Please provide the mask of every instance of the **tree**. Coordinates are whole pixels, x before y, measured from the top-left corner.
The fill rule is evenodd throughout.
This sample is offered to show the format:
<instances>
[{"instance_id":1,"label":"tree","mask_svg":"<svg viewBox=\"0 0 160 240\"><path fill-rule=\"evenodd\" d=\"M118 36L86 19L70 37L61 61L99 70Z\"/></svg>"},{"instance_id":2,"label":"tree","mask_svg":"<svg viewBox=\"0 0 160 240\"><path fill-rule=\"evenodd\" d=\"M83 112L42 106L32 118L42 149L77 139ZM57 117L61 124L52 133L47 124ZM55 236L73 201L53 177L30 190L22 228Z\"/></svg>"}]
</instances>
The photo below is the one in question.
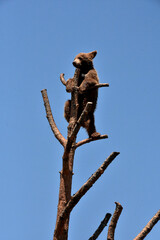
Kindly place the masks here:
<instances>
[{"instance_id":1,"label":"tree","mask_svg":"<svg viewBox=\"0 0 160 240\"><path fill-rule=\"evenodd\" d=\"M74 82L75 86L74 90L71 94L71 114L69 123L68 128L68 132L67 139L64 138L58 129L55 122L52 114L50 105L46 89L42 90L42 95L46 112L46 116L50 125L52 131L57 139L61 144L64 148L63 160L63 164L62 169L60 173L60 178L59 199L58 204L57 217L53 240L68 240L68 231L69 225L70 215L73 209L77 204L80 200L100 177L111 163L119 154L119 152L112 152L110 155L97 170L77 192L73 195L71 195L73 169L75 150L84 144L97 140L104 139L108 137L107 135L101 135L95 139L91 138L85 139L79 142L76 142L76 138L82 122L85 117L89 112L93 103L89 102L87 103L85 108L78 120L77 118L78 104L78 89L77 89L80 70L76 69L74 76ZM123 208L119 202L115 202L116 206L115 211L111 219L108 230L107 240L114 240L114 236L115 230L118 220ZM160 209L149 222L143 230L137 236L134 240L139 240L144 239L154 226L160 219ZM108 213L105 216L105 217L93 235L88 239L91 240L97 239L100 234L103 230L107 224L112 214ZM98 84L94 86L94 88L107 87L110 85L106 83L104 84ZM60 74L60 79L64 86L66 82L64 78L64 74Z\"/></svg>"}]
</instances>

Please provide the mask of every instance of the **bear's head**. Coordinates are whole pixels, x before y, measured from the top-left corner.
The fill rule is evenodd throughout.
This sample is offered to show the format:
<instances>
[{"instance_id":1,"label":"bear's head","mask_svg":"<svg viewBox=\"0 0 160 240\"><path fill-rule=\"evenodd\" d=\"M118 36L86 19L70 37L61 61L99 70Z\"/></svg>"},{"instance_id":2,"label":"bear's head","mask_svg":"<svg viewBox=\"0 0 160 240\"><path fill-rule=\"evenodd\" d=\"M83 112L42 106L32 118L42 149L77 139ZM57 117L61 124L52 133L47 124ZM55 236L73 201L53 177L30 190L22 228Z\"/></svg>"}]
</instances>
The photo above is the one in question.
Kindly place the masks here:
<instances>
[{"instance_id":1,"label":"bear's head","mask_svg":"<svg viewBox=\"0 0 160 240\"><path fill-rule=\"evenodd\" d=\"M82 70L88 70L92 68L93 68L93 61L92 61L95 56L96 56L97 52L98 51L93 51L89 53L79 53L75 58L73 62L74 67L78 68Z\"/></svg>"}]
</instances>

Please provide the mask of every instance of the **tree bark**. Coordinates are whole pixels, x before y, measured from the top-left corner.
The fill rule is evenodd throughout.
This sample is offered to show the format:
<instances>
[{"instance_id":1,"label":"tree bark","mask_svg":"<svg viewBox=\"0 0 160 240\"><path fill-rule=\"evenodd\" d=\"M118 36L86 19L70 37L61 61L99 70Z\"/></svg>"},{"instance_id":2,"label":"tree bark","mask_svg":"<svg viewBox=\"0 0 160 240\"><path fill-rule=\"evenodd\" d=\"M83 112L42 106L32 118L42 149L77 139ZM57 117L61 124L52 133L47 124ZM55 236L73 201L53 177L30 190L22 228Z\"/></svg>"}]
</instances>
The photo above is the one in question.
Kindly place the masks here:
<instances>
[{"instance_id":1,"label":"tree bark","mask_svg":"<svg viewBox=\"0 0 160 240\"><path fill-rule=\"evenodd\" d=\"M117 223L121 213L123 209L123 208L120 203L116 202L115 201L116 207L116 208L113 215L108 229L108 233L107 240L114 240L115 228L116 230Z\"/></svg>"},{"instance_id":2,"label":"tree bark","mask_svg":"<svg viewBox=\"0 0 160 240\"><path fill-rule=\"evenodd\" d=\"M60 218L61 214L65 208L66 206L66 205L71 198L72 179L73 172L73 163L75 151L76 150L72 147L70 150L69 154L67 159L63 159L63 169L60 173L60 180L59 199L57 213L56 227L55 228L54 236L53 240L67 240L68 238L68 231L70 214L66 217L64 221L65 221L63 225L62 223L62 219ZM57 228L58 224L61 227Z\"/></svg>"},{"instance_id":3,"label":"tree bark","mask_svg":"<svg viewBox=\"0 0 160 240\"><path fill-rule=\"evenodd\" d=\"M60 224L58 223L63 222L60 217L66 205L71 198L72 179L73 173L73 164L75 152L75 148L74 146L76 142L76 133L70 141L69 137L71 135L75 126L77 121L78 103L78 93L76 90L71 93L71 115L68 127L68 136L67 143L71 141L68 148L68 144L66 144L66 146L64 150L63 161L63 165L62 170L60 173L60 182L59 197L57 215L56 226L55 228L53 240L67 240L68 238L68 234L69 222L70 214L69 214L66 219L65 217L64 224ZM75 85L76 87L78 84L79 70L77 69L76 69L74 77ZM56 227L59 226L58 228Z\"/></svg>"},{"instance_id":4,"label":"tree bark","mask_svg":"<svg viewBox=\"0 0 160 240\"><path fill-rule=\"evenodd\" d=\"M106 227L109 220L111 216L110 212L109 214L108 212L105 217L102 222L101 222L99 226L95 232L88 240L96 240L99 236L105 227Z\"/></svg>"},{"instance_id":5,"label":"tree bark","mask_svg":"<svg viewBox=\"0 0 160 240\"><path fill-rule=\"evenodd\" d=\"M160 210L159 210L148 223L144 228L134 239L135 240L143 240L145 238L155 225L160 219Z\"/></svg>"}]
</instances>

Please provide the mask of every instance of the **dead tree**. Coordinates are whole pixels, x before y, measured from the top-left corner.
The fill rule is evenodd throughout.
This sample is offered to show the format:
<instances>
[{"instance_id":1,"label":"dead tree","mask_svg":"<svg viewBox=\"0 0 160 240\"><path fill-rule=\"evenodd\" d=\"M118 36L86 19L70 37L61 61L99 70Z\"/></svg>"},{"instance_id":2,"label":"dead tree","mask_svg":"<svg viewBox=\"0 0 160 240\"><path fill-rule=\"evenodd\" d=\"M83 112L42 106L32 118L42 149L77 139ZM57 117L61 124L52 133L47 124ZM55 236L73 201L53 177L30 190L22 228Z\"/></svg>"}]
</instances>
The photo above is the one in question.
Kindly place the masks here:
<instances>
[{"instance_id":1,"label":"dead tree","mask_svg":"<svg viewBox=\"0 0 160 240\"><path fill-rule=\"evenodd\" d=\"M120 152L112 152L110 155L90 178L83 185L74 195L71 195L73 169L75 150L84 144L97 140L108 138L108 135L102 135L95 139L91 138L88 138L78 142L76 142L76 138L82 122L85 117L89 112L93 103L89 102L87 103L85 108L78 120L77 118L78 104L78 90L77 86L79 74L79 70L77 69L75 70L74 79L75 88L71 95L71 115L68 127L67 139L64 138L58 129L55 122L52 114L50 105L46 89L42 90L42 95L46 112L46 116L50 125L52 131L57 139L61 144L64 148L64 151L62 159L62 169L60 173L60 178L59 199L58 204L56 224L54 232L53 240L68 240L68 231L69 225L70 215L73 209L77 204L80 200L100 177L111 163L117 156ZM116 208L109 225L108 232L107 240L114 240L114 235L116 226L120 215L123 208L122 208L121 204L116 202ZM153 227L160 219L160 210L150 221L147 225L142 231L134 240L140 240L145 238L145 237ZM100 234L103 230L107 224L111 216L108 212L105 217L93 235L88 240L93 240L97 239ZM94 86L94 88L107 87L110 85L106 83L104 84L98 84ZM66 82L64 78L64 74L60 74L60 79L64 86Z\"/></svg>"}]
</instances>

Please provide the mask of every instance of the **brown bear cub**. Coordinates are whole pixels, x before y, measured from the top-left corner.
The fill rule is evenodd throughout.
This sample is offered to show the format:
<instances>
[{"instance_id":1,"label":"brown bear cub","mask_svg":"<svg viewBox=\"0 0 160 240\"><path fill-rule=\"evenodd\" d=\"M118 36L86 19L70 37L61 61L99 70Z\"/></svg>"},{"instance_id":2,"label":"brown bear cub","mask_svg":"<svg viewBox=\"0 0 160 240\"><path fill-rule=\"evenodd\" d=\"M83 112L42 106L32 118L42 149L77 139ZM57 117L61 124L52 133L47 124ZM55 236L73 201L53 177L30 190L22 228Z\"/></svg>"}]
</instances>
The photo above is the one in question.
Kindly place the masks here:
<instances>
[{"instance_id":1,"label":"brown bear cub","mask_svg":"<svg viewBox=\"0 0 160 240\"><path fill-rule=\"evenodd\" d=\"M80 76L78 82L78 94L79 92L78 98L78 102L79 106L78 111L78 119L87 104L87 102L92 102L93 104L92 108L88 115L83 122L82 125L86 130L89 136L89 138L96 138L100 136L100 133L96 132L94 117L94 112L96 108L98 93L98 88L91 88L95 85L99 83L99 81L97 73L93 65L93 59L96 55L98 51L92 51L94 52L86 53L79 53L75 58L73 62L74 67L80 69ZM70 112L71 100L69 100L65 102L64 116L69 123L70 116ZM71 78L67 80L66 85L66 91L68 92L72 92L74 88L74 80L75 79Z\"/></svg>"}]
</instances>

